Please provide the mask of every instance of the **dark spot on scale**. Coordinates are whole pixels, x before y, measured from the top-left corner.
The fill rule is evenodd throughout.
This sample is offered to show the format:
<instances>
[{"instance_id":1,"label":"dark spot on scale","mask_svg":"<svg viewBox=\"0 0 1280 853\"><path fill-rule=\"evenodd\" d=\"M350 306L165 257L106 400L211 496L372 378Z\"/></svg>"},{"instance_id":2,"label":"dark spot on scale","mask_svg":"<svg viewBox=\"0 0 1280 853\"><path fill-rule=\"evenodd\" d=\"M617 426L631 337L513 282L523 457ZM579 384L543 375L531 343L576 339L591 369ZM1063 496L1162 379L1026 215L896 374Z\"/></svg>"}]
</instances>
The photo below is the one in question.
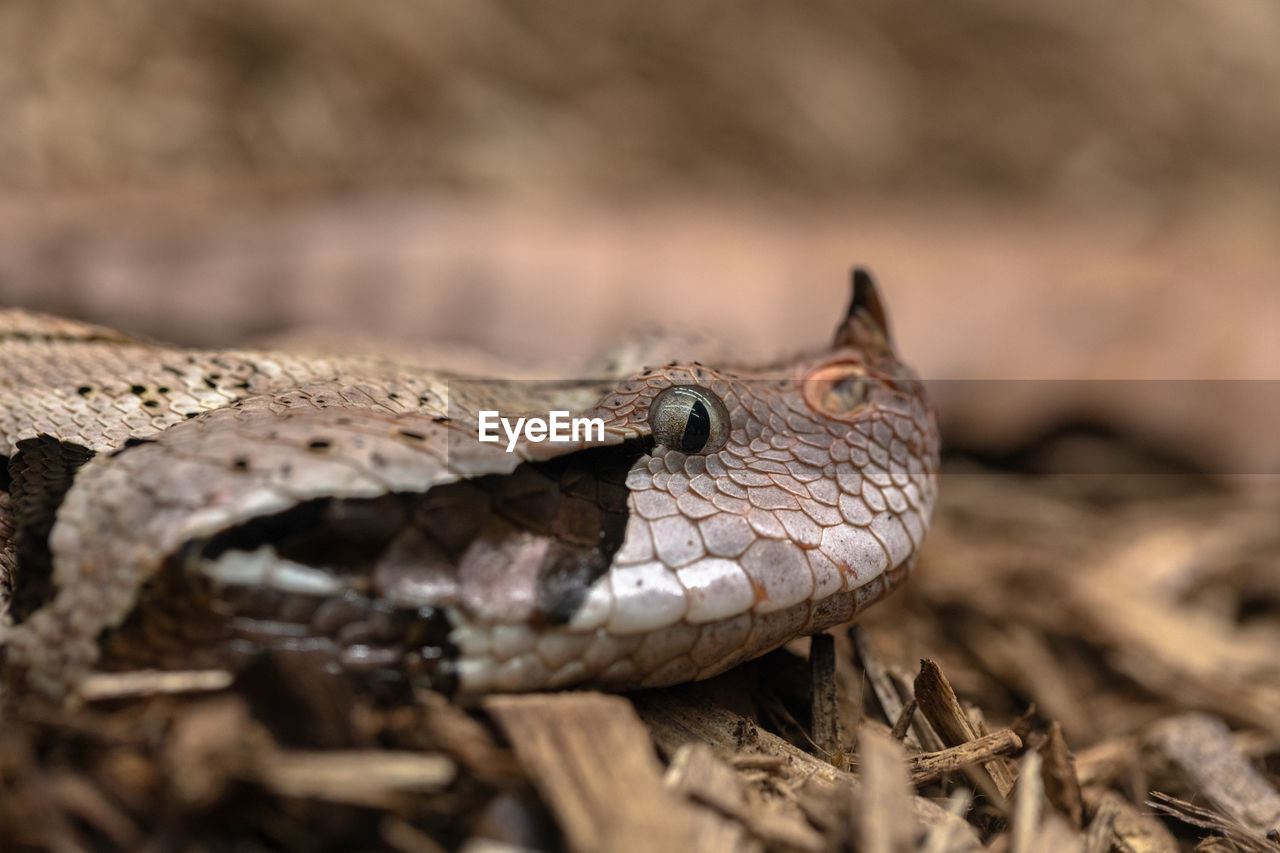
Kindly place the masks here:
<instances>
[{"instance_id":1,"label":"dark spot on scale","mask_svg":"<svg viewBox=\"0 0 1280 853\"><path fill-rule=\"evenodd\" d=\"M326 439L313 439L307 445L309 450L316 451L323 451L329 449L331 446L331 442Z\"/></svg>"},{"instance_id":2,"label":"dark spot on scale","mask_svg":"<svg viewBox=\"0 0 1280 853\"><path fill-rule=\"evenodd\" d=\"M116 456L128 450L139 446L156 442L156 439L135 437L131 437L126 439L122 446L111 453L110 456Z\"/></svg>"},{"instance_id":3,"label":"dark spot on scale","mask_svg":"<svg viewBox=\"0 0 1280 853\"><path fill-rule=\"evenodd\" d=\"M375 452L370 455L370 460L373 465L380 468L387 466L387 459L380 453Z\"/></svg>"},{"instance_id":4,"label":"dark spot on scale","mask_svg":"<svg viewBox=\"0 0 1280 853\"><path fill-rule=\"evenodd\" d=\"M157 392L161 394L168 394L171 390L169 386L162 386L157 386Z\"/></svg>"},{"instance_id":5,"label":"dark spot on scale","mask_svg":"<svg viewBox=\"0 0 1280 853\"><path fill-rule=\"evenodd\" d=\"M447 424L451 423L451 418L447 416L437 416L432 420L438 424Z\"/></svg>"},{"instance_id":6,"label":"dark spot on scale","mask_svg":"<svg viewBox=\"0 0 1280 853\"><path fill-rule=\"evenodd\" d=\"M184 418L189 419L196 417L200 413L196 412L188 412L184 414Z\"/></svg>"},{"instance_id":7,"label":"dark spot on scale","mask_svg":"<svg viewBox=\"0 0 1280 853\"><path fill-rule=\"evenodd\" d=\"M388 398L392 400L399 400L399 394L395 392L388 392Z\"/></svg>"},{"instance_id":8,"label":"dark spot on scale","mask_svg":"<svg viewBox=\"0 0 1280 853\"><path fill-rule=\"evenodd\" d=\"M417 441L426 441L426 436L420 433L408 430L401 429L397 431L402 437Z\"/></svg>"},{"instance_id":9,"label":"dark spot on scale","mask_svg":"<svg viewBox=\"0 0 1280 853\"><path fill-rule=\"evenodd\" d=\"M247 458L243 457L238 457L233 460L232 465L233 469L240 471L248 470L249 466L249 462Z\"/></svg>"},{"instance_id":10,"label":"dark spot on scale","mask_svg":"<svg viewBox=\"0 0 1280 853\"><path fill-rule=\"evenodd\" d=\"M77 389L77 393L82 396L87 396L91 393L93 389L89 386L81 386Z\"/></svg>"},{"instance_id":11,"label":"dark spot on scale","mask_svg":"<svg viewBox=\"0 0 1280 853\"><path fill-rule=\"evenodd\" d=\"M130 389L133 394L138 395L145 393L147 389L144 385L133 384Z\"/></svg>"},{"instance_id":12,"label":"dark spot on scale","mask_svg":"<svg viewBox=\"0 0 1280 853\"><path fill-rule=\"evenodd\" d=\"M290 463L284 463L279 468L280 476L287 477L291 476L293 469L293 465Z\"/></svg>"},{"instance_id":13,"label":"dark spot on scale","mask_svg":"<svg viewBox=\"0 0 1280 853\"><path fill-rule=\"evenodd\" d=\"M236 383L233 387L238 389L247 391L250 387L248 381L243 381L239 383Z\"/></svg>"},{"instance_id":14,"label":"dark spot on scale","mask_svg":"<svg viewBox=\"0 0 1280 853\"><path fill-rule=\"evenodd\" d=\"M352 424L352 419L348 417L342 417L335 419L335 424L344 426Z\"/></svg>"},{"instance_id":15,"label":"dark spot on scale","mask_svg":"<svg viewBox=\"0 0 1280 853\"><path fill-rule=\"evenodd\" d=\"M155 408L159 406L159 401L152 399L148 399L143 402L143 406L149 408Z\"/></svg>"},{"instance_id":16,"label":"dark spot on scale","mask_svg":"<svg viewBox=\"0 0 1280 853\"><path fill-rule=\"evenodd\" d=\"M216 390L218 386L216 381L211 377L207 377L204 379L204 383L208 388Z\"/></svg>"}]
</instances>

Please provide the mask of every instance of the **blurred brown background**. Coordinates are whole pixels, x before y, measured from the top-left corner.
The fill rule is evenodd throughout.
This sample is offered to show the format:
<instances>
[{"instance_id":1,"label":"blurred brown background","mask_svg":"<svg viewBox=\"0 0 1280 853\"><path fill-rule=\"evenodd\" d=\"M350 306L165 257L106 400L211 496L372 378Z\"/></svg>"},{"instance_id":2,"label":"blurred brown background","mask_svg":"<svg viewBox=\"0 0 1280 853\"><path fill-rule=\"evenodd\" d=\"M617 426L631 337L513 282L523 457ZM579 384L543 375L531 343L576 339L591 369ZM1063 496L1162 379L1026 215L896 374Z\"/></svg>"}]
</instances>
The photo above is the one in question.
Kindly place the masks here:
<instances>
[{"instance_id":1,"label":"blurred brown background","mask_svg":"<svg viewBox=\"0 0 1280 853\"><path fill-rule=\"evenodd\" d=\"M822 2L809 4L412 2L319 6L299 0L42 4L12 0L0 9L0 302L79 316L182 343L222 344L275 339L301 328L407 346L446 338L506 354L579 361L634 328L658 324L707 329L759 358L824 341L843 305L848 265L865 262L879 275L904 354L929 378L1276 378L1280 316L1280 6L1243 0L1118 8L1109 2ZM1081 413L1140 432L1153 430L1238 469L1274 458L1249 439L1273 412L1260 383L1191 399L1174 391L1142 405L1098 387L1039 383L996 406L943 386L941 402L952 440L976 440L1000 425L1002 442L1048 421Z\"/></svg>"}]
</instances>

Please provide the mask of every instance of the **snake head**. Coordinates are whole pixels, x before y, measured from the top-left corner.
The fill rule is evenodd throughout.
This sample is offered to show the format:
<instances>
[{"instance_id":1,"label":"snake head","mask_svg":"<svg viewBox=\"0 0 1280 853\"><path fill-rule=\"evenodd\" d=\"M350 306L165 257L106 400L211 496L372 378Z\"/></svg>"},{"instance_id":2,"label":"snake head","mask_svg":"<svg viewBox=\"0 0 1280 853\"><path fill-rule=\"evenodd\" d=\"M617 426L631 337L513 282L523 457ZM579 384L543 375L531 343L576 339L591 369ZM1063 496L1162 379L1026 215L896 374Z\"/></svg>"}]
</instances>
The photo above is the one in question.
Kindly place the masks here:
<instances>
[{"instance_id":1,"label":"snake head","mask_svg":"<svg viewBox=\"0 0 1280 853\"><path fill-rule=\"evenodd\" d=\"M324 671L383 684L455 687L465 694L589 685L619 689L709 677L796 637L847 621L904 580L927 529L936 496L937 428L920 383L893 352L883 302L865 271L853 275L853 299L832 347L759 369L677 360L602 380L553 383L468 382L410 365L302 358L273 353L192 352L139 346L139 367L163 365L182 406L235 380L203 413L157 407L145 442L117 423L96 442L102 451L76 470L46 537L55 595L2 637L10 668L50 695L72 688L89 667L242 668L265 652L298 656ZM484 442L477 430L491 408L507 413L562 410L602 421L603 438L556 445L525 435L508 446ZM64 396L82 409L97 401L72 387Z\"/></svg>"},{"instance_id":2,"label":"snake head","mask_svg":"<svg viewBox=\"0 0 1280 853\"><path fill-rule=\"evenodd\" d=\"M677 362L649 368L619 383L594 410L612 434L646 434L651 445L635 458L626 475L627 519L621 543L569 611L567 622L509 643L516 654L499 654L490 627L471 625L454 635L463 657L463 682L479 689L514 689L548 677L557 684L564 673L613 687L654 686L710 676L794 638L846 621L905 580L929 524L936 495L937 427L919 381L892 351L884 307L868 274L855 270L853 302L831 349L759 370ZM573 657L559 672L546 672L545 661Z\"/></svg>"}]
</instances>

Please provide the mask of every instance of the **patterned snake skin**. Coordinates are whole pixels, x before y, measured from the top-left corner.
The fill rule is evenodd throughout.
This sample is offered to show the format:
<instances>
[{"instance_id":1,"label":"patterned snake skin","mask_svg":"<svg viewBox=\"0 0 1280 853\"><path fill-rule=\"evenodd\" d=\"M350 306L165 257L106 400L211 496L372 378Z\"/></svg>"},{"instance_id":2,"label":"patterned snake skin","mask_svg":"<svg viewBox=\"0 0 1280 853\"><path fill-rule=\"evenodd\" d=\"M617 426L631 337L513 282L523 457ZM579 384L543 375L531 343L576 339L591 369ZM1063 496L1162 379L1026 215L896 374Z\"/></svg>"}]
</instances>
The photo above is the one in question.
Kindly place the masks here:
<instances>
[{"instance_id":1,"label":"patterned snake skin","mask_svg":"<svg viewBox=\"0 0 1280 853\"><path fill-rule=\"evenodd\" d=\"M679 361L582 383L479 382L376 359L241 351L189 351L138 341L101 328L10 310L0 312L0 445L9 462L0 497L0 568L5 619L0 640L7 684L64 697L93 669L241 667L262 654L289 654L335 674L474 694L590 684L615 689L668 684L711 676L795 637L847 621L904 580L928 526L935 502L938 435L920 384L893 352L881 302L869 277L858 271L850 309L829 349L756 370ZM604 440L568 442L479 443L477 414L486 408L508 417L561 409L605 421Z\"/></svg>"}]
</instances>

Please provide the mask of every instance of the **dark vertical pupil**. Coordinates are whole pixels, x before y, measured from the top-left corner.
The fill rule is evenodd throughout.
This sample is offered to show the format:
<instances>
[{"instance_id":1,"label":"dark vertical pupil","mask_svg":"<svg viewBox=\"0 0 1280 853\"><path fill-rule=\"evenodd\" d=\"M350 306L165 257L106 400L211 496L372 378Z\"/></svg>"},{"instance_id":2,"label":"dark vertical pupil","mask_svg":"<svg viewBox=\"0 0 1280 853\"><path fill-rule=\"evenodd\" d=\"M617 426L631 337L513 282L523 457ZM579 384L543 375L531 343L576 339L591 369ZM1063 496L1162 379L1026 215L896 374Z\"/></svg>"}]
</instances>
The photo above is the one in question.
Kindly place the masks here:
<instances>
[{"instance_id":1,"label":"dark vertical pupil","mask_svg":"<svg viewBox=\"0 0 1280 853\"><path fill-rule=\"evenodd\" d=\"M695 453L705 447L710 436L710 413L702 400L695 400L690 407L686 424L681 437L681 450L686 453Z\"/></svg>"}]
</instances>

